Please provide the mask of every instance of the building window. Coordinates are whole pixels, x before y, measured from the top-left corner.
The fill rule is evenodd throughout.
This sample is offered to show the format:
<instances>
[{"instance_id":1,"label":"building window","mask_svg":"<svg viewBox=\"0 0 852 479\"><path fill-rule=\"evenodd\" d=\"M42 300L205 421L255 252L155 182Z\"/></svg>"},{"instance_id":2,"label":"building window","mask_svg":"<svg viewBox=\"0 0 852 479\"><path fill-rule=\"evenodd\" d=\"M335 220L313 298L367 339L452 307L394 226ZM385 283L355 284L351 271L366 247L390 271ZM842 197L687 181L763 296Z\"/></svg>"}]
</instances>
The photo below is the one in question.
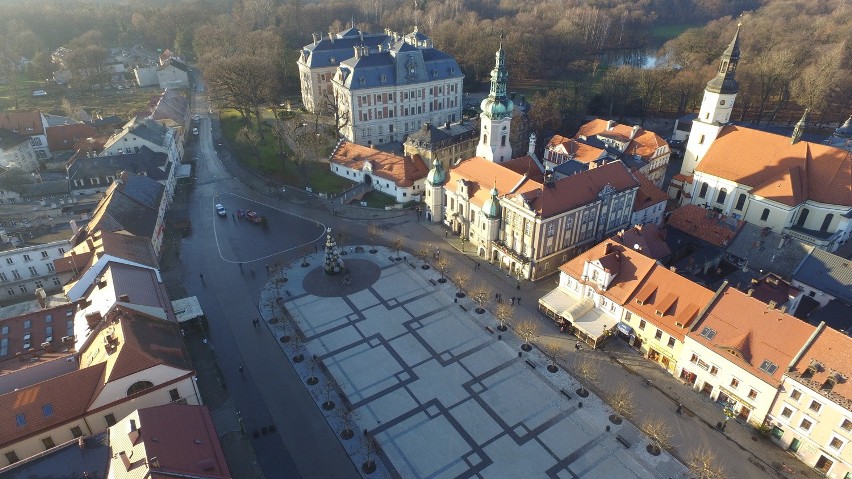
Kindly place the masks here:
<instances>
[{"instance_id":1,"label":"building window","mask_svg":"<svg viewBox=\"0 0 852 479\"><path fill-rule=\"evenodd\" d=\"M127 396L132 395L154 386L153 382L147 381L138 381L130 386L127 391Z\"/></svg>"},{"instance_id":2,"label":"building window","mask_svg":"<svg viewBox=\"0 0 852 479\"><path fill-rule=\"evenodd\" d=\"M809 431L813 424L809 419L803 419L800 424L799 428L805 431Z\"/></svg>"},{"instance_id":3,"label":"building window","mask_svg":"<svg viewBox=\"0 0 852 479\"><path fill-rule=\"evenodd\" d=\"M739 383L738 379L734 378L733 377L729 385L733 388L737 388L739 384Z\"/></svg>"},{"instance_id":4,"label":"building window","mask_svg":"<svg viewBox=\"0 0 852 479\"><path fill-rule=\"evenodd\" d=\"M43 444L45 448L45 450L51 449L51 448L55 447L55 444L52 438L53 437L48 436L48 437L42 439Z\"/></svg>"},{"instance_id":5,"label":"building window","mask_svg":"<svg viewBox=\"0 0 852 479\"><path fill-rule=\"evenodd\" d=\"M796 401L798 401L801 397L801 392L798 390L794 389L790 394L790 398Z\"/></svg>"},{"instance_id":6,"label":"building window","mask_svg":"<svg viewBox=\"0 0 852 479\"><path fill-rule=\"evenodd\" d=\"M781 414L781 416L788 419L792 416L793 412L794 411L790 408L785 406L782 411Z\"/></svg>"},{"instance_id":7,"label":"building window","mask_svg":"<svg viewBox=\"0 0 852 479\"><path fill-rule=\"evenodd\" d=\"M53 263L45 263L47 268L48 272L53 272L55 271L55 267Z\"/></svg>"},{"instance_id":8,"label":"building window","mask_svg":"<svg viewBox=\"0 0 852 479\"><path fill-rule=\"evenodd\" d=\"M716 203L723 204L724 204L726 197L727 193L725 189L720 189L717 195Z\"/></svg>"},{"instance_id":9,"label":"building window","mask_svg":"<svg viewBox=\"0 0 852 479\"><path fill-rule=\"evenodd\" d=\"M20 284L19 289L22 294L26 294L28 291L28 289L26 285L21 285Z\"/></svg>"},{"instance_id":10,"label":"building window","mask_svg":"<svg viewBox=\"0 0 852 479\"><path fill-rule=\"evenodd\" d=\"M79 426L75 426L71 428L72 437L73 436L74 438L78 438L83 436L83 432Z\"/></svg>"},{"instance_id":11,"label":"building window","mask_svg":"<svg viewBox=\"0 0 852 479\"><path fill-rule=\"evenodd\" d=\"M60 253L61 255L65 253L65 249L60 247L61 248L58 248L59 255Z\"/></svg>"},{"instance_id":12,"label":"building window","mask_svg":"<svg viewBox=\"0 0 852 479\"><path fill-rule=\"evenodd\" d=\"M702 134L699 139L698 144L703 144L705 140L705 135ZM709 113L707 113L706 116L706 118L709 118Z\"/></svg>"},{"instance_id":13,"label":"building window","mask_svg":"<svg viewBox=\"0 0 852 479\"><path fill-rule=\"evenodd\" d=\"M810 410L814 412L819 412L821 408L822 405L818 402L813 400L809 407Z\"/></svg>"},{"instance_id":14,"label":"building window","mask_svg":"<svg viewBox=\"0 0 852 479\"><path fill-rule=\"evenodd\" d=\"M10 465L15 463L19 461L19 459L17 455L14 451L10 451L5 453L5 456L7 460Z\"/></svg>"},{"instance_id":15,"label":"building window","mask_svg":"<svg viewBox=\"0 0 852 479\"><path fill-rule=\"evenodd\" d=\"M781 439L782 438L784 434L784 430L776 426L772 427L771 435L777 439Z\"/></svg>"},{"instance_id":16,"label":"building window","mask_svg":"<svg viewBox=\"0 0 852 479\"><path fill-rule=\"evenodd\" d=\"M829 214L827 215L826 215L820 229L821 232L826 232L830 226L831 223L833 219L833 214Z\"/></svg>"},{"instance_id":17,"label":"building window","mask_svg":"<svg viewBox=\"0 0 852 479\"><path fill-rule=\"evenodd\" d=\"M15 263L14 262L13 258L6 258L6 260L7 264L11 265Z\"/></svg>"},{"instance_id":18,"label":"building window","mask_svg":"<svg viewBox=\"0 0 852 479\"><path fill-rule=\"evenodd\" d=\"M640 330L644 330L646 326L647 323L646 322L644 319L641 319L639 323L639 328Z\"/></svg>"},{"instance_id":19,"label":"building window","mask_svg":"<svg viewBox=\"0 0 852 479\"><path fill-rule=\"evenodd\" d=\"M840 427L844 430L848 432L852 432L852 421L848 419L844 419Z\"/></svg>"},{"instance_id":20,"label":"building window","mask_svg":"<svg viewBox=\"0 0 852 479\"><path fill-rule=\"evenodd\" d=\"M115 416L111 413L106 415L105 414L104 418L108 426L112 426L116 424L117 422Z\"/></svg>"},{"instance_id":21,"label":"building window","mask_svg":"<svg viewBox=\"0 0 852 479\"><path fill-rule=\"evenodd\" d=\"M175 388L174 388L169 390L170 399L172 402L176 401L180 399L180 395L177 389Z\"/></svg>"},{"instance_id":22,"label":"building window","mask_svg":"<svg viewBox=\"0 0 852 479\"><path fill-rule=\"evenodd\" d=\"M674 348L675 344L675 338L671 337L668 339L667 346L670 348Z\"/></svg>"},{"instance_id":23,"label":"building window","mask_svg":"<svg viewBox=\"0 0 852 479\"><path fill-rule=\"evenodd\" d=\"M662 336L662 331L659 329L657 329L654 337L655 337L656 340L661 340Z\"/></svg>"},{"instance_id":24,"label":"building window","mask_svg":"<svg viewBox=\"0 0 852 479\"><path fill-rule=\"evenodd\" d=\"M761 221L767 221L770 213L770 210L766 208L764 208L760 218Z\"/></svg>"},{"instance_id":25,"label":"building window","mask_svg":"<svg viewBox=\"0 0 852 479\"><path fill-rule=\"evenodd\" d=\"M48 417L53 415L53 409L51 404L46 404L42 406L42 408L44 417Z\"/></svg>"},{"instance_id":26,"label":"building window","mask_svg":"<svg viewBox=\"0 0 852 479\"><path fill-rule=\"evenodd\" d=\"M29 254L24 254L23 257L24 261L30 261L32 260Z\"/></svg>"},{"instance_id":27,"label":"building window","mask_svg":"<svg viewBox=\"0 0 852 479\"><path fill-rule=\"evenodd\" d=\"M41 254L42 259L44 259L48 258L49 255L47 251L42 251Z\"/></svg>"},{"instance_id":28,"label":"building window","mask_svg":"<svg viewBox=\"0 0 852 479\"><path fill-rule=\"evenodd\" d=\"M705 198L707 193L708 188L708 184L706 183L702 183L698 194L699 198Z\"/></svg>"},{"instance_id":29,"label":"building window","mask_svg":"<svg viewBox=\"0 0 852 479\"><path fill-rule=\"evenodd\" d=\"M12 274L15 279L21 279L21 277L20 273L16 270L12 270Z\"/></svg>"},{"instance_id":30,"label":"building window","mask_svg":"<svg viewBox=\"0 0 852 479\"><path fill-rule=\"evenodd\" d=\"M23 413L19 413L17 414L16 415L16 423L18 427L24 427L26 424L26 419L24 414Z\"/></svg>"},{"instance_id":31,"label":"building window","mask_svg":"<svg viewBox=\"0 0 852 479\"><path fill-rule=\"evenodd\" d=\"M718 366L717 368L714 364L709 371L711 375L716 376L718 373Z\"/></svg>"},{"instance_id":32,"label":"building window","mask_svg":"<svg viewBox=\"0 0 852 479\"><path fill-rule=\"evenodd\" d=\"M844 443L841 439L837 437L833 437L829 443L829 446L834 449L839 451L842 447L843 447Z\"/></svg>"},{"instance_id":33,"label":"building window","mask_svg":"<svg viewBox=\"0 0 852 479\"><path fill-rule=\"evenodd\" d=\"M36 268L32 266L31 266L27 268L29 269L28 270L32 277L33 276L38 276L38 274Z\"/></svg>"},{"instance_id":34,"label":"building window","mask_svg":"<svg viewBox=\"0 0 852 479\"><path fill-rule=\"evenodd\" d=\"M751 389L748 394L748 398L752 400L756 399L756 398L758 394L757 390Z\"/></svg>"},{"instance_id":35,"label":"building window","mask_svg":"<svg viewBox=\"0 0 852 479\"><path fill-rule=\"evenodd\" d=\"M8 279L5 273L1 272L0 273L0 281L4 282L8 281Z\"/></svg>"}]
</instances>

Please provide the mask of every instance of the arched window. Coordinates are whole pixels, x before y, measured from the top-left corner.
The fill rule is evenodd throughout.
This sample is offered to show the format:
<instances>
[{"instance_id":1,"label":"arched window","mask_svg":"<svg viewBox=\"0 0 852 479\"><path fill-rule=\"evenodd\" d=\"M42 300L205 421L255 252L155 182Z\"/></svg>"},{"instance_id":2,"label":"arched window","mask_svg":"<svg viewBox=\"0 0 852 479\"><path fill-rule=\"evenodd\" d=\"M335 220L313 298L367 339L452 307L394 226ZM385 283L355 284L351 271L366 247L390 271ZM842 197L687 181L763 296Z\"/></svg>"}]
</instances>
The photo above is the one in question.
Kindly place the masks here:
<instances>
[{"instance_id":1,"label":"arched window","mask_svg":"<svg viewBox=\"0 0 852 479\"><path fill-rule=\"evenodd\" d=\"M804 227L804 225L807 219L809 212L808 208L803 208L797 221L797 226L800 227Z\"/></svg>"},{"instance_id":2,"label":"arched window","mask_svg":"<svg viewBox=\"0 0 852 479\"><path fill-rule=\"evenodd\" d=\"M130 396L134 394L138 393L154 386L153 382L147 381L138 381L130 386L127 391L127 396Z\"/></svg>"},{"instance_id":3,"label":"arched window","mask_svg":"<svg viewBox=\"0 0 852 479\"><path fill-rule=\"evenodd\" d=\"M833 214L827 214L820 229L821 232L826 232L828 229L833 219Z\"/></svg>"},{"instance_id":4,"label":"arched window","mask_svg":"<svg viewBox=\"0 0 852 479\"><path fill-rule=\"evenodd\" d=\"M501 138L501 146L506 146L506 135L503 135Z\"/></svg>"},{"instance_id":5,"label":"arched window","mask_svg":"<svg viewBox=\"0 0 852 479\"><path fill-rule=\"evenodd\" d=\"M735 208L737 210L742 210L747 197L745 193L743 193L739 195Z\"/></svg>"},{"instance_id":6,"label":"arched window","mask_svg":"<svg viewBox=\"0 0 852 479\"><path fill-rule=\"evenodd\" d=\"M766 208L765 208L762 213L760 218L762 222L763 221L767 221L770 213L770 210Z\"/></svg>"},{"instance_id":7,"label":"arched window","mask_svg":"<svg viewBox=\"0 0 852 479\"><path fill-rule=\"evenodd\" d=\"M723 204L724 204L726 197L727 193L725 189L720 189L717 195L716 203Z\"/></svg>"},{"instance_id":8,"label":"arched window","mask_svg":"<svg viewBox=\"0 0 852 479\"><path fill-rule=\"evenodd\" d=\"M708 188L708 184L706 183L702 183L698 194L699 198L705 198L707 193Z\"/></svg>"}]
</instances>

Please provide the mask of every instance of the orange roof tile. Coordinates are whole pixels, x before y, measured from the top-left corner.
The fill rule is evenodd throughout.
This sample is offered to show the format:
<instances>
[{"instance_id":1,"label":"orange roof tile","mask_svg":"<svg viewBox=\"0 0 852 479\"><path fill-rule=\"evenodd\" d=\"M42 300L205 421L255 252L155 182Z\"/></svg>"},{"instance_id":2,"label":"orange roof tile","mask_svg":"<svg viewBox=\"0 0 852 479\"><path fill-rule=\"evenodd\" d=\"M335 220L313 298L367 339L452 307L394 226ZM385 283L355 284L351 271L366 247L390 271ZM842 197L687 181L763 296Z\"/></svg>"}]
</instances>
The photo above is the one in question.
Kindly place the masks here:
<instances>
[{"instance_id":1,"label":"orange roof tile","mask_svg":"<svg viewBox=\"0 0 852 479\"><path fill-rule=\"evenodd\" d=\"M656 263L647 275L637 293L630 297L628 308L681 342L702 308L713 298L714 292L695 283Z\"/></svg>"},{"instance_id":2,"label":"orange roof tile","mask_svg":"<svg viewBox=\"0 0 852 479\"><path fill-rule=\"evenodd\" d=\"M655 133L647 130L641 127L636 128L635 133L633 126L614 123L610 128L608 120L596 119L581 126L575 138L582 136L587 137L596 136L600 136L612 138L620 142L628 142L628 146L623 150L627 153L641 156L645 161L649 161L656 156L656 150L663 146L667 146L667 142L661 137Z\"/></svg>"},{"instance_id":3,"label":"orange roof tile","mask_svg":"<svg viewBox=\"0 0 852 479\"><path fill-rule=\"evenodd\" d=\"M555 135L548 144L547 149L552 151L556 154L570 156L570 159L576 161L586 164L599 159L604 155L604 150L569 138L563 137L559 135ZM567 161L568 157L563 159ZM556 158L561 160L564 158ZM554 161L554 163L561 164L559 163Z\"/></svg>"},{"instance_id":4,"label":"orange roof tile","mask_svg":"<svg viewBox=\"0 0 852 479\"><path fill-rule=\"evenodd\" d=\"M6 354L0 357L0 375L27 367L42 364L52 358L69 355L74 352L60 353L60 349L67 348L61 344L61 338L67 336L73 336L74 332L68 330L66 320L73 319L76 308L74 304L69 303L51 308L44 309L14 317L0 320L0 325L9 329L2 335L6 341ZM21 359L15 355L26 355L31 348L37 355L39 360ZM40 345L47 342L51 344L45 348ZM46 331L50 326L50 334Z\"/></svg>"},{"instance_id":5,"label":"orange roof tile","mask_svg":"<svg viewBox=\"0 0 852 479\"><path fill-rule=\"evenodd\" d=\"M46 131L49 149L53 152L75 149L80 140L85 140L89 138L93 138L97 136L97 130L93 127L87 124L81 123L74 123L65 125L49 126Z\"/></svg>"},{"instance_id":6,"label":"orange roof tile","mask_svg":"<svg viewBox=\"0 0 852 479\"><path fill-rule=\"evenodd\" d=\"M597 200L599 194L605 186L610 185L618 193L638 186L638 182L630 173L621 161L614 161L601 166L569 176L557 179L551 187L544 187L537 190L522 193L523 198L532 209L545 218L573 209L581 205L592 203Z\"/></svg>"},{"instance_id":7,"label":"orange roof tile","mask_svg":"<svg viewBox=\"0 0 852 479\"><path fill-rule=\"evenodd\" d=\"M742 228L744 221L728 218L721 214L704 208L698 205L689 204L673 210L666 224L674 227L692 236L717 246L728 246Z\"/></svg>"},{"instance_id":8,"label":"orange roof tile","mask_svg":"<svg viewBox=\"0 0 852 479\"><path fill-rule=\"evenodd\" d=\"M671 255L671 251L664 238L661 231L657 225L652 223L645 225L636 225L631 228L621 231L611 238L629 248L635 249L641 253L651 258L659 260ZM637 250L636 246L640 247Z\"/></svg>"},{"instance_id":9,"label":"orange roof tile","mask_svg":"<svg viewBox=\"0 0 852 479\"><path fill-rule=\"evenodd\" d=\"M821 392L848 409L852 408L852 338L829 327L825 326L812 343L793 366L791 376ZM812 377L806 379L800 376L813 362L819 363L820 367L816 369ZM838 373L845 378L837 381L830 390L823 387L828 379Z\"/></svg>"},{"instance_id":10,"label":"orange roof tile","mask_svg":"<svg viewBox=\"0 0 852 479\"><path fill-rule=\"evenodd\" d=\"M419 155L403 157L346 141L342 141L331 155L330 162L355 170L361 170L366 162L370 161L371 173L375 176L392 181L399 187L410 187L417 181L425 178L429 170Z\"/></svg>"},{"instance_id":11,"label":"orange roof tile","mask_svg":"<svg viewBox=\"0 0 852 479\"><path fill-rule=\"evenodd\" d=\"M660 189L643 174L637 170L633 170L633 176L639 181L639 188L636 194L633 207L634 212L644 209L662 202L666 202L669 198L667 193Z\"/></svg>"},{"instance_id":12,"label":"orange roof tile","mask_svg":"<svg viewBox=\"0 0 852 479\"><path fill-rule=\"evenodd\" d=\"M829 204L852 206L852 152L831 146L801 141L791 145L789 137L738 126L726 126L721 132L697 167L697 171L753 187L752 193L791 206L798 204L808 199Z\"/></svg>"},{"instance_id":13,"label":"orange roof tile","mask_svg":"<svg viewBox=\"0 0 852 479\"><path fill-rule=\"evenodd\" d=\"M22 135L31 136L44 134L44 128L41 114L38 110L32 111L7 111L0 112L0 129L7 129L15 131Z\"/></svg>"},{"instance_id":14,"label":"orange roof tile","mask_svg":"<svg viewBox=\"0 0 852 479\"><path fill-rule=\"evenodd\" d=\"M582 279L585 261L594 262L614 253L618 253L618 272L607 290L600 293L619 304L624 304L636 290L643 279L656 264L654 260L610 240L606 240L564 264L559 269L576 279Z\"/></svg>"},{"instance_id":15,"label":"orange roof tile","mask_svg":"<svg viewBox=\"0 0 852 479\"><path fill-rule=\"evenodd\" d=\"M522 174L481 157L474 157L463 161L449 171L446 187L452 191L458 191L458 184L459 180L468 182L468 190L471 203L481 207L485 201L490 198L490 189L495 185L501 197L509 196L542 188L542 184L526 177Z\"/></svg>"},{"instance_id":16,"label":"orange roof tile","mask_svg":"<svg viewBox=\"0 0 852 479\"><path fill-rule=\"evenodd\" d=\"M522 157L515 158L511 160L500 163L500 165L517 173L526 176L533 181L540 183L544 183L544 174L535 159L527 155Z\"/></svg>"},{"instance_id":17,"label":"orange roof tile","mask_svg":"<svg viewBox=\"0 0 852 479\"><path fill-rule=\"evenodd\" d=\"M0 396L0 429L3 433L0 437L0 448L4 448L20 440L84 416L95 392L103 381L104 365L99 364L71 372ZM23 426L18 425L19 414L24 422ZM46 405L50 405L50 414L46 415Z\"/></svg>"},{"instance_id":18,"label":"orange roof tile","mask_svg":"<svg viewBox=\"0 0 852 479\"><path fill-rule=\"evenodd\" d=\"M806 343L814 331L815 327L777 309L771 308L757 299L728 286L709 309L705 317L688 336L770 384L779 384L787 366ZM777 367L773 372L768 372L760 368L768 360ZM702 334L706 327L716 332L710 340Z\"/></svg>"}]
</instances>

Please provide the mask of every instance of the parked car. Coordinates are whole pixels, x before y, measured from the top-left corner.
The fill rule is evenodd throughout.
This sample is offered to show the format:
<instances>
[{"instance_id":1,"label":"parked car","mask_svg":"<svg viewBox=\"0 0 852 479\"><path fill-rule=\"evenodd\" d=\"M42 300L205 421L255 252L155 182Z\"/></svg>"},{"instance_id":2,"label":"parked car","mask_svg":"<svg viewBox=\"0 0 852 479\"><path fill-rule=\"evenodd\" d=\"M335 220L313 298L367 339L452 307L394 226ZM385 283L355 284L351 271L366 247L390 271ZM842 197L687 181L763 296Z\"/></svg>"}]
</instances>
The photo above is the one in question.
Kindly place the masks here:
<instances>
[{"instance_id":1,"label":"parked car","mask_svg":"<svg viewBox=\"0 0 852 479\"><path fill-rule=\"evenodd\" d=\"M258 224L262 222L263 221L263 217L257 213L253 211L250 210L246 212L246 218L253 223Z\"/></svg>"},{"instance_id":2,"label":"parked car","mask_svg":"<svg viewBox=\"0 0 852 479\"><path fill-rule=\"evenodd\" d=\"M193 128L192 130L192 134L197 136L199 133L198 128Z\"/></svg>"},{"instance_id":3,"label":"parked car","mask_svg":"<svg viewBox=\"0 0 852 479\"><path fill-rule=\"evenodd\" d=\"M200 120L200 115L196 114L195 115L194 114L192 118L194 122L195 120L196 122Z\"/></svg>"},{"instance_id":4,"label":"parked car","mask_svg":"<svg viewBox=\"0 0 852 479\"><path fill-rule=\"evenodd\" d=\"M216 211L218 215L223 217L227 216L226 210L222 204L216 204L215 207Z\"/></svg>"},{"instance_id":5,"label":"parked car","mask_svg":"<svg viewBox=\"0 0 852 479\"><path fill-rule=\"evenodd\" d=\"M43 90L35 90L34 92L33 90L32 96L35 97L47 96L47 92Z\"/></svg>"}]
</instances>

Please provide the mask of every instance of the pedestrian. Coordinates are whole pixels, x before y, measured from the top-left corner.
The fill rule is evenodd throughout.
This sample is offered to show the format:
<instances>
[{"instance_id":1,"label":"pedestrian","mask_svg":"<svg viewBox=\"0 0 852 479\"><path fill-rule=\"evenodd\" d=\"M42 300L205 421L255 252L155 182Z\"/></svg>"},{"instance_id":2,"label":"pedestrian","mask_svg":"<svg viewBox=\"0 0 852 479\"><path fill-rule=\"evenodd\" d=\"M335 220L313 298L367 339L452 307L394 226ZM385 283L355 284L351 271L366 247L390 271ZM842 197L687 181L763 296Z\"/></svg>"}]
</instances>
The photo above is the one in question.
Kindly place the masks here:
<instances>
[{"instance_id":1,"label":"pedestrian","mask_svg":"<svg viewBox=\"0 0 852 479\"><path fill-rule=\"evenodd\" d=\"M683 404L679 403L678 404L676 411L677 414L682 414L682 405Z\"/></svg>"},{"instance_id":2,"label":"pedestrian","mask_svg":"<svg viewBox=\"0 0 852 479\"><path fill-rule=\"evenodd\" d=\"M316 254L318 251L318 245L316 244L314 245L315 251Z\"/></svg>"},{"instance_id":3,"label":"pedestrian","mask_svg":"<svg viewBox=\"0 0 852 479\"><path fill-rule=\"evenodd\" d=\"M267 274L269 274L270 270L270 267L268 263L266 264L265 265L265 266Z\"/></svg>"},{"instance_id":4,"label":"pedestrian","mask_svg":"<svg viewBox=\"0 0 852 479\"><path fill-rule=\"evenodd\" d=\"M239 365L238 370L242 376L244 373L243 366L241 365Z\"/></svg>"},{"instance_id":5,"label":"pedestrian","mask_svg":"<svg viewBox=\"0 0 852 479\"><path fill-rule=\"evenodd\" d=\"M581 347L580 341L578 340L575 345L575 349L576 351L580 351Z\"/></svg>"},{"instance_id":6,"label":"pedestrian","mask_svg":"<svg viewBox=\"0 0 852 479\"><path fill-rule=\"evenodd\" d=\"M448 238L448 233L449 235L448 231L445 231L445 238Z\"/></svg>"},{"instance_id":7,"label":"pedestrian","mask_svg":"<svg viewBox=\"0 0 852 479\"><path fill-rule=\"evenodd\" d=\"M478 269L476 270L480 269L481 264L478 262L476 262L475 269Z\"/></svg>"},{"instance_id":8,"label":"pedestrian","mask_svg":"<svg viewBox=\"0 0 852 479\"><path fill-rule=\"evenodd\" d=\"M200 273L199 276L202 283L204 283L204 275Z\"/></svg>"},{"instance_id":9,"label":"pedestrian","mask_svg":"<svg viewBox=\"0 0 852 479\"><path fill-rule=\"evenodd\" d=\"M242 272L242 262L241 262L239 263L238 263L240 271Z\"/></svg>"},{"instance_id":10,"label":"pedestrian","mask_svg":"<svg viewBox=\"0 0 852 479\"><path fill-rule=\"evenodd\" d=\"M500 295L499 293L495 293L495 301L499 301Z\"/></svg>"},{"instance_id":11,"label":"pedestrian","mask_svg":"<svg viewBox=\"0 0 852 479\"><path fill-rule=\"evenodd\" d=\"M515 297L511 297L510 300L511 298L511 305L514 306L515 304Z\"/></svg>"}]
</instances>

